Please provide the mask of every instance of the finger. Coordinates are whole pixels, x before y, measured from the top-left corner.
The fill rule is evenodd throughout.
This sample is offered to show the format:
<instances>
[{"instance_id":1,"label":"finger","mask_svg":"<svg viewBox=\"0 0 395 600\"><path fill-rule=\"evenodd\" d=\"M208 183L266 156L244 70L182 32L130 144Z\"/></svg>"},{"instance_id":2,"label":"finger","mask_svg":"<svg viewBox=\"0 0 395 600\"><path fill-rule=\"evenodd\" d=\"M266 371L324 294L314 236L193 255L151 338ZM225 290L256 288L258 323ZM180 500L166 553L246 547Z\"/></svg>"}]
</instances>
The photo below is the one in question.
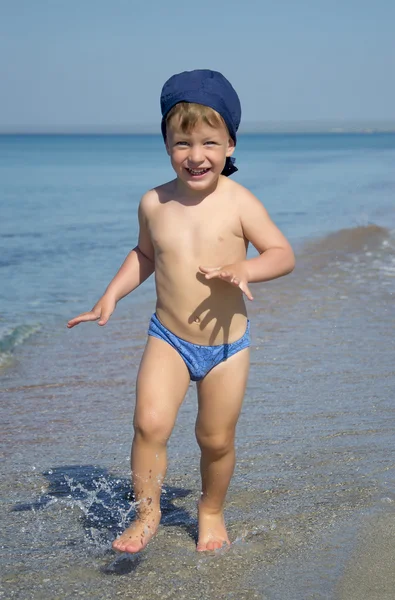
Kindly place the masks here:
<instances>
[{"instance_id":1,"label":"finger","mask_svg":"<svg viewBox=\"0 0 395 600\"><path fill-rule=\"evenodd\" d=\"M221 272L219 269L219 268L205 274L205 278L208 279L217 278L221 278L225 276L225 272Z\"/></svg>"},{"instance_id":2,"label":"finger","mask_svg":"<svg viewBox=\"0 0 395 600\"><path fill-rule=\"evenodd\" d=\"M220 267L209 267L199 266L199 270L202 272L206 273L217 272L222 268Z\"/></svg>"},{"instance_id":3,"label":"finger","mask_svg":"<svg viewBox=\"0 0 395 600\"><path fill-rule=\"evenodd\" d=\"M232 282L233 278L234 278L233 274L228 272L229 271L221 271L219 275L221 278L226 280L230 282Z\"/></svg>"},{"instance_id":4,"label":"finger","mask_svg":"<svg viewBox=\"0 0 395 600\"><path fill-rule=\"evenodd\" d=\"M242 291L250 301L253 301L253 297L251 292L246 284L242 283L239 286Z\"/></svg>"},{"instance_id":5,"label":"finger","mask_svg":"<svg viewBox=\"0 0 395 600\"><path fill-rule=\"evenodd\" d=\"M72 319L67 323L67 328L71 328L78 324L82 322L93 321L98 320L99 316L92 312L86 312L88 313L83 313L80 315Z\"/></svg>"},{"instance_id":6,"label":"finger","mask_svg":"<svg viewBox=\"0 0 395 600\"><path fill-rule=\"evenodd\" d=\"M98 320L98 325L103 326L107 323L112 313L104 313L101 317L99 321Z\"/></svg>"}]
</instances>

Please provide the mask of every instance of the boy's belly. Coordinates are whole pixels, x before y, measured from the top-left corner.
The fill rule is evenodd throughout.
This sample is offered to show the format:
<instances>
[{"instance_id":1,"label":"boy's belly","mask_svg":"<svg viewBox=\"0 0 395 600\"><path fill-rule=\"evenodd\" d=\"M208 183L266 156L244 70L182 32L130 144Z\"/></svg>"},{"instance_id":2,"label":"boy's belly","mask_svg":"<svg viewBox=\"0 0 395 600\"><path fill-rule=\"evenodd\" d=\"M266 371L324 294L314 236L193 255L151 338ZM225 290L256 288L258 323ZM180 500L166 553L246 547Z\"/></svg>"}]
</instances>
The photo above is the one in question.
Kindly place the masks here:
<instances>
[{"instance_id":1,"label":"boy's belly","mask_svg":"<svg viewBox=\"0 0 395 600\"><path fill-rule=\"evenodd\" d=\"M207 280L197 272L182 273L183 269L174 269L172 273L156 271L157 304L156 311L159 321L173 333L183 339L196 344L207 345L216 345L233 342L241 338L245 333L247 322L247 315L243 295L240 289L217 279Z\"/></svg>"}]
</instances>

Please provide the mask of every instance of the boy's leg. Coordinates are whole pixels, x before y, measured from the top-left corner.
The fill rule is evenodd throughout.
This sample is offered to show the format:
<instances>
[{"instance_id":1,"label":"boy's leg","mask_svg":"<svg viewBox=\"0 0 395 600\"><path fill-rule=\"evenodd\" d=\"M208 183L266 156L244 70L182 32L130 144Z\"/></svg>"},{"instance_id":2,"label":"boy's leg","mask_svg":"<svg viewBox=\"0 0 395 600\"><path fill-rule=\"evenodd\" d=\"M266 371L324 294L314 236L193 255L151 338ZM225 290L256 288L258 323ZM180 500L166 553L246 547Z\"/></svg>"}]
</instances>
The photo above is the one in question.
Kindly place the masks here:
<instances>
[{"instance_id":1,"label":"boy's leg","mask_svg":"<svg viewBox=\"0 0 395 600\"><path fill-rule=\"evenodd\" d=\"M202 495L198 505L199 517L199 536L197 548L199 551L219 549L224 543L229 544L223 516L223 507L228 487L234 470L235 460L234 440L236 427L242 404L246 386L249 368L249 350L247 347L231 357L226 361L218 365L208 373L204 379L198 383L198 391L199 409L196 424L196 437L201 450L201 461Z\"/></svg>"},{"instance_id":2,"label":"boy's leg","mask_svg":"<svg viewBox=\"0 0 395 600\"><path fill-rule=\"evenodd\" d=\"M189 372L184 362L176 350L163 340L149 336L138 373L136 389L136 405L134 419L134 428L135 432L132 447L131 464L134 495L137 502L137 517L134 523L124 531L122 535L114 541L113 548L122 551L134 553L144 548L157 529L160 519L160 501L161 487L166 471L166 445L172 431L179 408L185 396L190 380Z\"/></svg>"}]
</instances>

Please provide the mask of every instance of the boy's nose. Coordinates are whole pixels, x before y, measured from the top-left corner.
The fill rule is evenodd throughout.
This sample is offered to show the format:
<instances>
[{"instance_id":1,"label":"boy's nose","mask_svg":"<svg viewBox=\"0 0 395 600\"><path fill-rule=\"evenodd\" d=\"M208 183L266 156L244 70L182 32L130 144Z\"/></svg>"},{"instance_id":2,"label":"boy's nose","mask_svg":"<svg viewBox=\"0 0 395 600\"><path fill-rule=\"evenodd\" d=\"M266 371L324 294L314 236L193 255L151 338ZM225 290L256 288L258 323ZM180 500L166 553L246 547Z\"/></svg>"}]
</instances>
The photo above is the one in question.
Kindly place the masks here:
<instances>
[{"instance_id":1,"label":"boy's nose","mask_svg":"<svg viewBox=\"0 0 395 600\"><path fill-rule=\"evenodd\" d=\"M188 158L190 163L197 164L204 162L205 158L204 156L203 149L200 145L195 145L190 147L190 151L189 156Z\"/></svg>"}]
</instances>

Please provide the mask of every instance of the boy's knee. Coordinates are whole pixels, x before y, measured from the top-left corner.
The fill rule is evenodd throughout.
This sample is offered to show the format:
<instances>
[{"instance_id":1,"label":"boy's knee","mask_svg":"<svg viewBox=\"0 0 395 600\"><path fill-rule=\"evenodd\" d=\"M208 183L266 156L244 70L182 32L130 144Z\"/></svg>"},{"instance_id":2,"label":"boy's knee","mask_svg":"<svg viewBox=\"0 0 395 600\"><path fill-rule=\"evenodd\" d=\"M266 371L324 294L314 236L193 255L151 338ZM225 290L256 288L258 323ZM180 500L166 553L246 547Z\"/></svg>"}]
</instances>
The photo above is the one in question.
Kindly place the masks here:
<instances>
[{"instance_id":1,"label":"boy's knee","mask_svg":"<svg viewBox=\"0 0 395 600\"><path fill-rule=\"evenodd\" d=\"M233 449L234 445L234 432L214 433L207 433L200 431L196 428L196 438L199 446L202 451L208 451L220 457L226 454Z\"/></svg>"},{"instance_id":2,"label":"boy's knee","mask_svg":"<svg viewBox=\"0 0 395 600\"><path fill-rule=\"evenodd\" d=\"M142 438L144 441L148 441L154 443L166 444L170 436L172 430L172 426L165 422L162 415L154 414L151 412L145 415L140 415L134 419L134 426L135 436Z\"/></svg>"}]
</instances>

